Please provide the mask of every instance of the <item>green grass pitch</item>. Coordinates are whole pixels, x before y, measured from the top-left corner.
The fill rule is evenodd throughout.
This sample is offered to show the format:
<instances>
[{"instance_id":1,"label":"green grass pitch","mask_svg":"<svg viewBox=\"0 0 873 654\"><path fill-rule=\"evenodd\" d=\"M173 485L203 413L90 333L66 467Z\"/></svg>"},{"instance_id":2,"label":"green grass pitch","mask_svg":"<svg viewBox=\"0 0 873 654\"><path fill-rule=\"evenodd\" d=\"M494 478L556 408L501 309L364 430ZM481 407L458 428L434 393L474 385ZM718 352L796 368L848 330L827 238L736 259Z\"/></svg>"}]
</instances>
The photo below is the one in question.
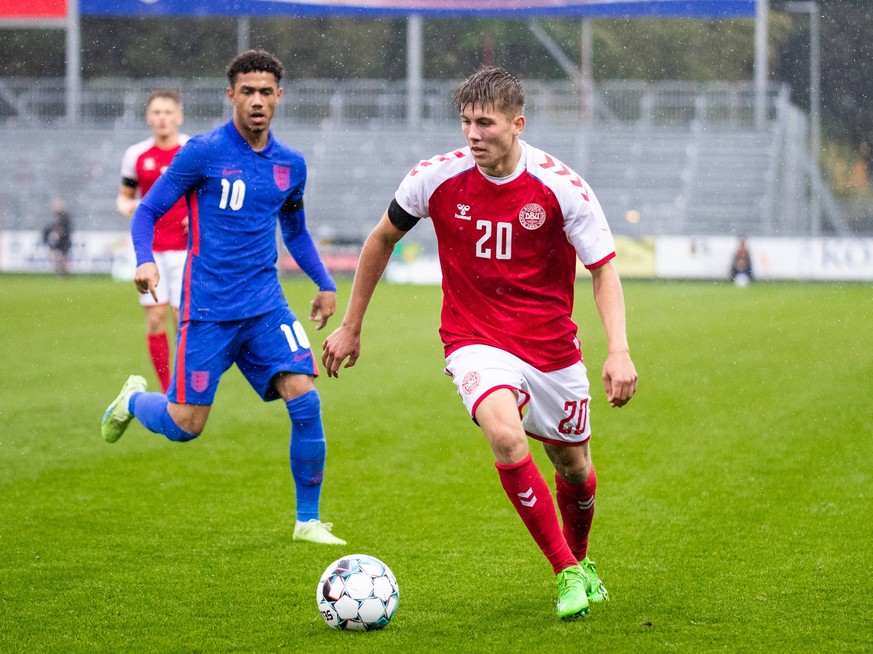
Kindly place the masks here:
<instances>
[{"instance_id":1,"label":"green grass pitch","mask_svg":"<svg viewBox=\"0 0 873 654\"><path fill-rule=\"evenodd\" d=\"M94 277L1 276L0 292L0 652L742 652L870 652L873 645L873 287L861 284L758 284L742 290L725 283L625 283L630 342L640 377L638 396L622 410L607 407L599 377L605 345L587 281L577 286L577 315L592 384L593 454L600 484L590 549L612 597L583 620L565 624L554 619L554 577L501 491L489 450L445 376L437 329L439 288L381 285L365 324L364 351L356 367L317 381L325 412L329 455L321 510L349 546L330 548L292 542L293 486L288 467L288 418L281 403L262 404L234 368L224 377L206 432L192 444L173 444L134 423L118 444L103 443L98 426L102 412L129 373L143 373L152 383L141 316L131 285ZM402 597L393 621L384 632L344 633L328 629L315 606L315 585L323 569L342 553L372 553L393 567ZM293 310L306 317L314 288L298 279L284 282ZM339 316L322 333L309 330L316 352ZM553 483L542 449L532 442L538 463ZM344 309L351 285L340 283L340 310Z\"/></svg>"}]
</instances>

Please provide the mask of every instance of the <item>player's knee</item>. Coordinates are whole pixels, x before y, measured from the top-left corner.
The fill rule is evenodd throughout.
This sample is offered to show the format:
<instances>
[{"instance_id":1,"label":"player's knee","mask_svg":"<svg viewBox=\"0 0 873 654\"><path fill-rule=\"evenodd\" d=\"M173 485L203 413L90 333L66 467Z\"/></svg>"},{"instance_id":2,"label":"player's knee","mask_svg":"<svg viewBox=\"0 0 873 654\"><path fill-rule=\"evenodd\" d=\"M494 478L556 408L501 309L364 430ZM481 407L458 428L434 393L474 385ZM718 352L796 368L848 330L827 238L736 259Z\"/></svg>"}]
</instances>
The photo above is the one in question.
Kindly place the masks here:
<instances>
[{"instance_id":1,"label":"player's knee","mask_svg":"<svg viewBox=\"0 0 873 654\"><path fill-rule=\"evenodd\" d=\"M293 422L302 421L311 421L320 419L321 415L321 406L320 397L317 390L313 388L286 401L286 407Z\"/></svg>"},{"instance_id":2,"label":"player's knee","mask_svg":"<svg viewBox=\"0 0 873 654\"><path fill-rule=\"evenodd\" d=\"M589 477L591 466L590 465L575 466L571 466L556 464L555 468L558 474L568 483L576 485L585 483Z\"/></svg>"},{"instance_id":3,"label":"player's knee","mask_svg":"<svg viewBox=\"0 0 873 654\"><path fill-rule=\"evenodd\" d=\"M164 432L167 437L177 442L187 442L200 436L204 429L208 415L209 407L189 405L183 405L172 403L168 406L167 421Z\"/></svg>"},{"instance_id":4,"label":"player's knee","mask_svg":"<svg viewBox=\"0 0 873 654\"><path fill-rule=\"evenodd\" d=\"M147 333L153 335L161 334L166 332L166 315L163 306L159 306L155 307L149 307L146 312L146 325Z\"/></svg>"},{"instance_id":5,"label":"player's knee","mask_svg":"<svg viewBox=\"0 0 873 654\"><path fill-rule=\"evenodd\" d=\"M183 421L178 421L167 411L164 416L161 432L171 441L181 443L191 441L198 437L202 431L202 428L198 429L192 429Z\"/></svg>"},{"instance_id":6,"label":"player's knee","mask_svg":"<svg viewBox=\"0 0 873 654\"><path fill-rule=\"evenodd\" d=\"M188 442L197 438L200 436L200 433L191 433L179 430L175 438L171 439L177 442Z\"/></svg>"},{"instance_id":7,"label":"player's knee","mask_svg":"<svg viewBox=\"0 0 873 654\"><path fill-rule=\"evenodd\" d=\"M525 455L528 450L528 446L526 434L519 427L512 425L495 425L490 428L486 434L494 454L498 461L517 460Z\"/></svg>"}]
</instances>

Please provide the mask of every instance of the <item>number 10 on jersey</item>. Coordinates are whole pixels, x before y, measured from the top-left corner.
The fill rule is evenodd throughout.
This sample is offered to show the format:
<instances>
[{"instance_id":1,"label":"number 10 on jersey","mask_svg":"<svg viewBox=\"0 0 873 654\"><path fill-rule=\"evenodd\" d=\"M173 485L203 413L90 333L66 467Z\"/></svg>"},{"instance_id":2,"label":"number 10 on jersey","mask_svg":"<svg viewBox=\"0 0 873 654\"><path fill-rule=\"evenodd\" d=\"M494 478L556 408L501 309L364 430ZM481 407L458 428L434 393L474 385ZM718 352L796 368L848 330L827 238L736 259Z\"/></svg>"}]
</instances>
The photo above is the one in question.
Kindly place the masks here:
<instances>
[{"instance_id":1,"label":"number 10 on jersey","mask_svg":"<svg viewBox=\"0 0 873 654\"><path fill-rule=\"evenodd\" d=\"M243 205L246 189L245 182L241 179L234 180L232 185L227 179L221 178L222 193L219 204L219 209L225 209L229 206L231 210L238 211Z\"/></svg>"}]
</instances>

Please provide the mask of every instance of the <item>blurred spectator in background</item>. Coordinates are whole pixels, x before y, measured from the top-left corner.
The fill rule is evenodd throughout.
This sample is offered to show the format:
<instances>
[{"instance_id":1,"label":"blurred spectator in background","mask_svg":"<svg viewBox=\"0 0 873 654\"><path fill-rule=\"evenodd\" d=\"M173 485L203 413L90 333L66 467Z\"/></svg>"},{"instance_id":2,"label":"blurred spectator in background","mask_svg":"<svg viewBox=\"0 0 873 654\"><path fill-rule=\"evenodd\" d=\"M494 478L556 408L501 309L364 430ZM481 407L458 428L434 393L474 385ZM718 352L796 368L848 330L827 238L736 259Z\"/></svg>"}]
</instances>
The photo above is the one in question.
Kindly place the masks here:
<instances>
[{"instance_id":1,"label":"blurred spectator in background","mask_svg":"<svg viewBox=\"0 0 873 654\"><path fill-rule=\"evenodd\" d=\"M744 287L748 285L753 278L751 256L747 246L745 238L741 237L736 251L733 258L730 276L732 281L738 286Z\"/></svg>"},{"instance_id":2,"label":"blurred spectator in background","mask_svg":"<svg viewBox=\"0 0 873 654\"><path fill-rule=\"evenodd\" d=\"M43 243L49 248L50 256L57 274L61 276L69 275L69 258L72 242L72 224L64 202L56 197L52 202L53 221L43 230Z\"/></svg>"}]
</instances>

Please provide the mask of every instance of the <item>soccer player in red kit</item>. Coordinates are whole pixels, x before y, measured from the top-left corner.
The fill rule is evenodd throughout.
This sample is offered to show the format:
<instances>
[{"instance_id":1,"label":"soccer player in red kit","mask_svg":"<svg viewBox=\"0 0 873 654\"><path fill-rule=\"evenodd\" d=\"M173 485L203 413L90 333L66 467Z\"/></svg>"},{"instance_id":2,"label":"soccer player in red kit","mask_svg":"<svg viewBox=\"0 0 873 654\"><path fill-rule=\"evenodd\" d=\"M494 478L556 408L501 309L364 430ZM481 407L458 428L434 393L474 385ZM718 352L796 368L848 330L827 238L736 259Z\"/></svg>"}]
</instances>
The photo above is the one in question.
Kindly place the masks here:
<instances>
[{"instance_id":1,"label":"soccer player in red kit","mask_svg":"<svg viewBox=\"0 0 873 654\"><path fill-rule=\"evenodd\" d=\"M523 87L504 69L487 67L463 81L453 97L468 147L418 163L401 183L390 206L364 244L343 324L324 341L322 360L330 376L337 376L340 367L354 366L360 354L362 323L371 297L397 243L420 219L430 217L436 233L442 274L443 301L440 334L445 348L446 366L469 413L490 442L502 487L558 578L557 617L567 619L589 612L589 603L607 600L607 592L587 554L597 480L590 456L589 386L572 315L577 256L591 273L595 300L609 345L602 376L610 406L623 407L636 392L637 378L626 336L624 300L620 280L610 260L615 256L613 239L601 207L587 183L563 163L519 139L525 125ZM559 518L549 486L531 456L528 437L541 441L554 467Z\"/></svg>"},{"instance_id":2,"label":"soccer player in red kit","mask_svg":"<svg viewBox=\"0 0 873 654\"><path fill-rule=\"evenodd\" d=\"M173 326L177 326L183 272L187 250L188 207L183 197L158 222L155 229L153 246L162 282L157 291L157 300L148 294L138 296L145 311L148 349L162 390L166 393L170 382L170 356L168 330L168 305L172 308ZM144 196L162 173L189 137L178 132L184 118L180 94L170 90L159 90L151 93L146 110L146 120L152 131L151 137L129 147L124 154L121 169L122 181L116 201L118 212L130 219L139 203L137 195Z\"/></svg>"}]
</instances>

